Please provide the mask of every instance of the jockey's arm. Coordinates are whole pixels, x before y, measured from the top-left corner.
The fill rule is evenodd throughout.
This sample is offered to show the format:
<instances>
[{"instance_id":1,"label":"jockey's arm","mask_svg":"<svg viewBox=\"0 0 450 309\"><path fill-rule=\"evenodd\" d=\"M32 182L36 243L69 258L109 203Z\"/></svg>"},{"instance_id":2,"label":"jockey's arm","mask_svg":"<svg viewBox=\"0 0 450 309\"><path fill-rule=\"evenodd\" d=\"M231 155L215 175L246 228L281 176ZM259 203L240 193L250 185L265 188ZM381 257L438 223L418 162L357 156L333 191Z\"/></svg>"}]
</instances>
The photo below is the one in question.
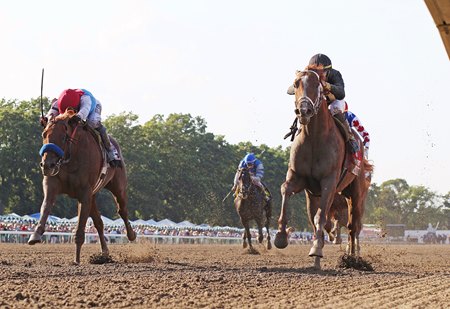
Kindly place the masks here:
<instances>
[{"instance_id":1,"label":"jockey's arm","mask_svg":"<svg viewBox=\"0 0 450 309\"><path fill-rule=\"evenodd\" d=\"M82 95L80 99L80 108L78 112L78 116L84 121L86 121L87 118L91 109L92 103L90 96L86 95Z\"/></svg>"},{"instance_id":2,"label":"jockey's arm","mask_svg":"<svg viewBox=\"0 0 450 309\"><path fill-rule=\"evenodd\" d=\"M331 69L327 77L327 81L331 86L331 92L337 100L343 100L345 97L345 85L341 74L338 70Z\"/></svg>"},{"instance_id":3,"label":"jockey's arm","mask_svg":"<svg viewBox=\"0 0 450 309\"><path fill-rule=\"evenodd\" d=\"M260 162L256 167L256 172L254 176L252 177L259 179L257 180L261 181L264 175L264 167L262 163Z\"/></svg>"},{"instance_id":4,"label":"jockey's arm","mask_svg":"<svg viewBox=\"0 0 450 309\"><path fill-rule=\"evenodd\" d=\"M57 99L53 99L51 106L46 115L47 119L50 120L58 115L59 115L58 103Z\"/></svg>"}]
</instances>

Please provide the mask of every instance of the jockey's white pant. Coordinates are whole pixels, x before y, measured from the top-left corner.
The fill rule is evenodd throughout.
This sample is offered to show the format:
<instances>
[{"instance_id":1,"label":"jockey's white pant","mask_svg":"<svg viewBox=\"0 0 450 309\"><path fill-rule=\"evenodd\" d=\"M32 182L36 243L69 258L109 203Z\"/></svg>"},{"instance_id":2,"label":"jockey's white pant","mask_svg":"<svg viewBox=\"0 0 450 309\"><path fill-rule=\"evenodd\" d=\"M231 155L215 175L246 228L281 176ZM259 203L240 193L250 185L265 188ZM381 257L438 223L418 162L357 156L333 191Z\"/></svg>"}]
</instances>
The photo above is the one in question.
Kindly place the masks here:
<instances>
[{"instance_id":1,"label":"jockey's white pant","mask_svg":"<svg viewBox=\"0 0 450 309\"><path fill-rule=\"evenodd\" d=\"M330 103L329 108L330 111L333 116L339 113L344 113L345 111L345 107L346 103L345 100L334 100L334 101Z\"/></svg>"}]
</instances>

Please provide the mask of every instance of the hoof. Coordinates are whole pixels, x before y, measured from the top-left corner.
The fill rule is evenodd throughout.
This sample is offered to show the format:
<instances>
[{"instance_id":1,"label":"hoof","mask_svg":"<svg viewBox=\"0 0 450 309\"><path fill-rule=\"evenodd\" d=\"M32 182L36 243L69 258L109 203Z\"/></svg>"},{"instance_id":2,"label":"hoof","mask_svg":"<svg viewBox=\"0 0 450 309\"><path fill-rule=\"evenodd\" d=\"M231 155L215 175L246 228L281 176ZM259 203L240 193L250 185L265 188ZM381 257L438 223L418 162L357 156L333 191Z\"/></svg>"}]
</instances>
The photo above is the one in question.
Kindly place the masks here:
<instances>
[{"instance_id":1,"label":"hoof","mask_svg":"<svg viewBox=\"0 0 450 309\"><path fill-rule=\"evenodd\" d=\"M270 241L270 239L267 244L267 248L268 250L272 249L272 245Z\"/></svg>"},{"instance_id":2,"label":"hoof","mask_svg":"<svg viewBox=\"0 0 450 309\"><path fill-rule=\"evenodd\" d=\"M279 249L283 249L287 247L288 245L287 233L285 231L283 232L277 232L274 242L275 246Z\"/></svg>"},{"instance_id":3,"label":"hoof","mask_svg":"<svg viewBox=\"0 0 450 309\"><path fill-rule=\"evenodd\" d=\"M342 244L342 238L335 238L333 242L333 244Z\"/></svg>"},{"instance_id":4,"label":"hoof","mask_svg":"<svg viewBox=\"0 0 450 309\"><path fill-rule=\"evenodd\" d=\"M313 246L310 250L309 255L311 257L317 257L322 258L323 256L322 250L323 249L319 248Z\"/></svg>"},{"instance_id":5,"label":"hoof","mask_svg":"<svg viewBox=\"0 0 450 309\"><path fill-rule=\"evenodd\" d=\"M35 233L33 233L30 237L28 241L28 242L29 245L33 245L37 243L40 243L41 241L41 236L39 234Z\"/></svg>"},{"instance_id":6,"label":"hoof","mask_svg":"<svg viewBox=\"0 0 450 309\"><path fill-rule=\"evenodd\" d=\"M129 232L131 233L127 233L127 237L129 241L133 241L136 240L136 236L137 237L135 232L133 231Z\"/></svg>"},{"instance_id":7,"label":"hoof","mask_svg":"<svg viewBox=\"0 0 450 309\"><path fill-rule=\"evenodd\" d=\"M329 241L334 243L334 242L336 239L337 238L333 235L334 234L330 232L328 235Z\"/></svg>"}]
</instances>

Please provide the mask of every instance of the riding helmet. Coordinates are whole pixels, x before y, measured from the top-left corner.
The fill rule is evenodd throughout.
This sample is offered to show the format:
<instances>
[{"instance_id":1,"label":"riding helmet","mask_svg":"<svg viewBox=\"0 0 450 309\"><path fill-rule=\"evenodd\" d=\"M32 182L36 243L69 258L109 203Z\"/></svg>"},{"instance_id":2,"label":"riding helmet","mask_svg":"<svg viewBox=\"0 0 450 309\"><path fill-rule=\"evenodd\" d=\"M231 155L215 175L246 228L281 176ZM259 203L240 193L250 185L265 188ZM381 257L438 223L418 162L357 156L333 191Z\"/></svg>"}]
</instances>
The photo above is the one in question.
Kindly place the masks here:
<instances>
[{"instance_id":1,"label":"riding helmet","mask_svg":"<svg viewBox=\"0 0 450 309\"><path fill-rule=\"evenodd\" d=\"M255 162L256 160L256 158L254 154L252 153L248 153L244 158L244 162L247 164L251 164Z\"/></svg>"},{"instance_id":2,"label":"riding helmet","mask_svg":"<svg viewBox=\"0 0 450 309\"><path fill-rule=\"evenodd\" d=\"M310 65L315 65L317 66L322 65L325 70L327 69L331 69L332 67L332 63L329 57L323 54L319 54L321 53L315 55L310 59L309 64Z\"/></svg>"},{"instance_id":3,"label":"riding helmet","mask_svg":"<svg viewBox=\"0 0 450 309\"><path fill-rule=\"evenodd\" d=\"M65 89L61 94L58 99L58 105L59 113L64 113L68 107L78 110L79 109L80 101L81 96L85 93L80 89Z\"/></svg>"}]
</instances>

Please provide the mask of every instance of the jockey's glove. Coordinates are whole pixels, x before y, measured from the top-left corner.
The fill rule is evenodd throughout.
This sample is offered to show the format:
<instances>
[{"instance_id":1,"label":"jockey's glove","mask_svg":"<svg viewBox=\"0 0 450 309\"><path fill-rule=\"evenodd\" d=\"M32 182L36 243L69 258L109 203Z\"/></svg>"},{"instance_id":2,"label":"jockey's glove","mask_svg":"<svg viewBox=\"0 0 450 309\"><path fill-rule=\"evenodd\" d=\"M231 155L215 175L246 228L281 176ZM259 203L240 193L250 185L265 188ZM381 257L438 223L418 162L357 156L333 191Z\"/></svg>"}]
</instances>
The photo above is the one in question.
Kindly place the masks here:
<instances>
[{"instance_id":1,"label":"jockey's glove","mask_svg":"<svg viewBox=\"0 0 450 309\"><path fill-rule=\"evenodd\" d=\"M80 119L79 115L75 115L71 117L69 121L72 124L77 124L82 122L81 117Z\"/></svg>"},{"instance_id":2,"label":"jockey's glove","mask_svg":"<svg viewBox=\"0 0 450 309\"><path fill-rule=\"evenodd\" d=\"M48 122L48 118L44 116L40 118L40 123L42 127L46 127L46 126Z\"/></svg>"},{"instance_id":3,"label":"jockey's glove","mask_svg":"<svg viewBox=\"0 0 450 309\"><path fill-rule=\"evenodd\" d=\"M327 94L326 93L326 97L328 102L332 102L336 100L336 98L331 92Z\"/></svg>"},{"instance_id":4,"label":"jockey's glove","mask_svg":"<svg viewBox=\"0 0 450 309\"><path fill-rule=\"evenodd\" d=\"M331 84L327 82L323 82L322 84L325 91L327 92L331 92Z\"/></svg>"}]
</instances>

